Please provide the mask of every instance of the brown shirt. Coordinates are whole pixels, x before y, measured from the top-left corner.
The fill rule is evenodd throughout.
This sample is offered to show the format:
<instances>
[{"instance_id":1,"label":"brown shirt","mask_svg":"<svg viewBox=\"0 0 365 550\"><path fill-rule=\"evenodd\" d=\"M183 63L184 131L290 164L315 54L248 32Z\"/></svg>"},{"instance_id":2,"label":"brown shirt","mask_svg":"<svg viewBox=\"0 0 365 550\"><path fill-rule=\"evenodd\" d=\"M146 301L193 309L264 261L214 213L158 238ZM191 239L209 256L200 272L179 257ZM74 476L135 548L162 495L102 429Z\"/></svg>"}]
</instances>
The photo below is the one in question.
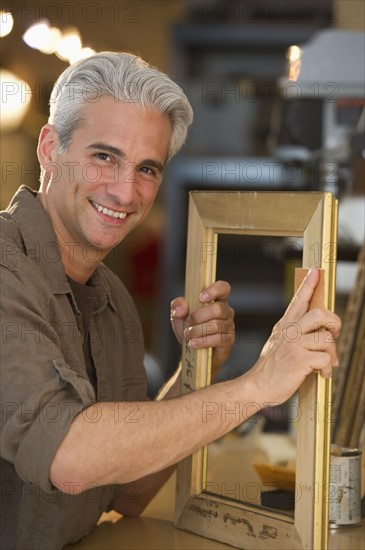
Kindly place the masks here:
<instances>
[{"instance_id":1,"label":"brown shirt","mask_svg":"<svg viewBox=\"0 0 365 550\"><path fill-rule=\"evenodd\" d=\"M34 192L23 186L18 191L6 211L0 213L1 233L0 281L1 285L0 315L1 329L1 480L2 497L0 548L5 549L34 549L55 550L69 543L78 541L90 531L103 511L111 507L115 487L94 485L78 495L63 494L49 482L49 468L56 450L65 436L74 417L96 401L95 391L89 380L84 360L82 319L65 274L54 232L48 216ZM146 379L143 364L144 347L140 323L132 300L122 283L102 264L91 277L96 290L95 304L90 323L90 340L92 360L95 368L98 402L135 401L146 400ZM96 422L100 411L97 406L82 413L90 415L89 422Z\"/></svg>"},{"instance_id":2,"label":"brown shirt","mask_svg":"<svg viewBox=\"0 0 365 550\"><path fill-rule=\"evenodd\" d=\"M86 369L90 382L91 382L97 397L97 390L95 366L94 365L91 353L90 338L90 324L94 308L96 296L96 288L91 284L82 284L75 281L69 277L66 277L69 283L78 308L82 317L83 339L83 351Z\"/></svg>"}]
</instances>

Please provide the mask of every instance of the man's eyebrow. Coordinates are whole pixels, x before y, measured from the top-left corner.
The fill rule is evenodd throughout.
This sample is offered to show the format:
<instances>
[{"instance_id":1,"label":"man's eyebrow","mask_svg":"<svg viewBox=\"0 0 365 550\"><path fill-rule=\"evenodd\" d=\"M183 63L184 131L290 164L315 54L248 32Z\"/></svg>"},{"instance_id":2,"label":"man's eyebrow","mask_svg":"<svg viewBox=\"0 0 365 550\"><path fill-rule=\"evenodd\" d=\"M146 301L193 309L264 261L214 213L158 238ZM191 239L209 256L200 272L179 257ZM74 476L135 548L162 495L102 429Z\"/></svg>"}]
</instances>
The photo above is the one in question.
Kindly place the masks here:
<instances>
[{"instance_id":1,"label":"man's eyebrow","mask_svg":"<svg viewBox=\"0 0 365 550\"><path fill-rule=\"evenodd\" d=\"M102 142L98 142L91 144L86 148L89 149L101 149L108 152L120 157L125 157L125 155L123 151L115 147Z\"/></svg>"}]
</instances>

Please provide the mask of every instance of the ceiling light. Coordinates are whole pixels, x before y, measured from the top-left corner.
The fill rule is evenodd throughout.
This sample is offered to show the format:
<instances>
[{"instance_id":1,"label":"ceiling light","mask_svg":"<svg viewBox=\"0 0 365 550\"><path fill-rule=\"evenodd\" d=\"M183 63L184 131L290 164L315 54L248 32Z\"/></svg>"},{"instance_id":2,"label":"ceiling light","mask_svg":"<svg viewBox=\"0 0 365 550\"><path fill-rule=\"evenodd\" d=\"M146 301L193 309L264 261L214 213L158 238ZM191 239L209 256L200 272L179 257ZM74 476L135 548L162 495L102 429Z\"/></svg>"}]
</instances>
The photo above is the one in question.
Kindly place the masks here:
<instances>
[{"instance_id":1,"label":"ceiling light","mask_svg":"<svg viewBox=\"0 0 365 550\"><path fill-rule=\"evenodd\" d=\"M50 27L48 30L48 35L45 37L43 45L38 48L41 52L47 54L51 54L55 53L59 44L62 39L62 34L59 28L54 27Z\"/></svg>"},{"instance_id":2,"label":"ceiling light","mask_svg":"<svg viewBox=\"0 0 365 550\"><path fill-rule=\"evenodd\" d=\"M0 37L4 37L8 35L11 31L13 27L14 21L12 14L10 12L0 11Z\"/></svg>"},{"instance_id":3,"label":"ceiling light","mask_svg":"<svg viewBox=\"0 0 365 550\"><path fill-rule=\"evenodd\" d=\"M1 103L0 116L1 130L5 131L14 130L19 127L25 115L28 110L31 98L31 90L29 86L25 81L21 81L17 76L9 71L1 69L0 72L1 94Z\"/></svg>"},{"instance_id":4,"label":"ceiling light","mask_svg":"<svg viewBox=\"0 0 365 550\"><path fill-rule=\"evenodd\" d=\"M76 54L69 58L69 60L71 64L77 61L90 57L96 53L92 48L88 47L84 47L76 53Z\"/></svg>"},{"instance_id":5,"label":"ceiling light","mask_svg":"<svg viewBox=\"0 0 365 550\"><path fill-rule=\"evenodd\" d=\"M79 55L82 48L81 40L79 35L77 31L71 31L64 34L58 44L55 52L57 56L63 60L69 61L73 59Z\"/></svg>"}]
</instances>

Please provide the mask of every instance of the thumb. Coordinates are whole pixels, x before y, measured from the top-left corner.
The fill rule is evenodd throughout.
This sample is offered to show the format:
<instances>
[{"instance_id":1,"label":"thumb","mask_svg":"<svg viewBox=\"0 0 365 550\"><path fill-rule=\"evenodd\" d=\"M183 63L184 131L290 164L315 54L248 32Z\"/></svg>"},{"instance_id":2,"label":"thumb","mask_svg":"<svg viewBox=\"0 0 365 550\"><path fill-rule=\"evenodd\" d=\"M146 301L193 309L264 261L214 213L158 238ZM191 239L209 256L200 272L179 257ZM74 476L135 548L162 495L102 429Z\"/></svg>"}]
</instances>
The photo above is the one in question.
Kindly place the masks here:
<instances>
[{"instance_id":1,"label":"thumb","mask_svg":"<svg viewBox=\"0 0 365 550\"><path fill-rule=\"evenodd\" d=\"M181 344L183 340L183 330L184 332L186 318L188 317L189 312L189 308L187 300L182 297L180 297L173 300L170 305L170 317L172 328L179 343Z\"/></svg>"},{"instance_id":2,"label":"thumb","mask_svg":"<svg viewBox=\"0 0 365 550\"><path fill-rule=\"evenodd\" d=\"M313 297L314 291L319 281L320 275L319 270L315 268L311 268L299 287L292 299L288 307L284 316L287 321L295 321L303 316L308 311L312 297Z\"/></svg>"}]
</instances>

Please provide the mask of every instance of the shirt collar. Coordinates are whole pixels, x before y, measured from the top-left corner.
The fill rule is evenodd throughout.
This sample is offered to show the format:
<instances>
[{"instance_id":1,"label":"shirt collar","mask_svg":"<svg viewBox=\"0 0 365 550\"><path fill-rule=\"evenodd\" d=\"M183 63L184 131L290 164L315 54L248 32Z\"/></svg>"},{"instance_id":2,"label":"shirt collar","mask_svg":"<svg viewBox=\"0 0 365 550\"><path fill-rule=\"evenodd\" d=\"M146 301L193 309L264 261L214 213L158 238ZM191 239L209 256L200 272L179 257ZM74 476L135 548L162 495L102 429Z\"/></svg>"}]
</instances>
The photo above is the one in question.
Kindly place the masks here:
<instances>
[{"instance_id":1,"label":"shirt collar","mask_svg":"<svg viewBox=\"0 0 365 550\"><path fill-rule=\"evenodd\" d=\"M52 289L55 294L62 294L71 292L61 259L61 254L50 218L41 203L37 198L38 193L26 186L22 185L14 196L6 210L19 227L22 237L27 256L37 263L40 269L47 279ZM96 311L101 311L109 303L115 311L115 305L111 297L111 291L107 282L100 272L98 267L92 276L92 281L97 289Z\"/></svg>"}]
</instances>

